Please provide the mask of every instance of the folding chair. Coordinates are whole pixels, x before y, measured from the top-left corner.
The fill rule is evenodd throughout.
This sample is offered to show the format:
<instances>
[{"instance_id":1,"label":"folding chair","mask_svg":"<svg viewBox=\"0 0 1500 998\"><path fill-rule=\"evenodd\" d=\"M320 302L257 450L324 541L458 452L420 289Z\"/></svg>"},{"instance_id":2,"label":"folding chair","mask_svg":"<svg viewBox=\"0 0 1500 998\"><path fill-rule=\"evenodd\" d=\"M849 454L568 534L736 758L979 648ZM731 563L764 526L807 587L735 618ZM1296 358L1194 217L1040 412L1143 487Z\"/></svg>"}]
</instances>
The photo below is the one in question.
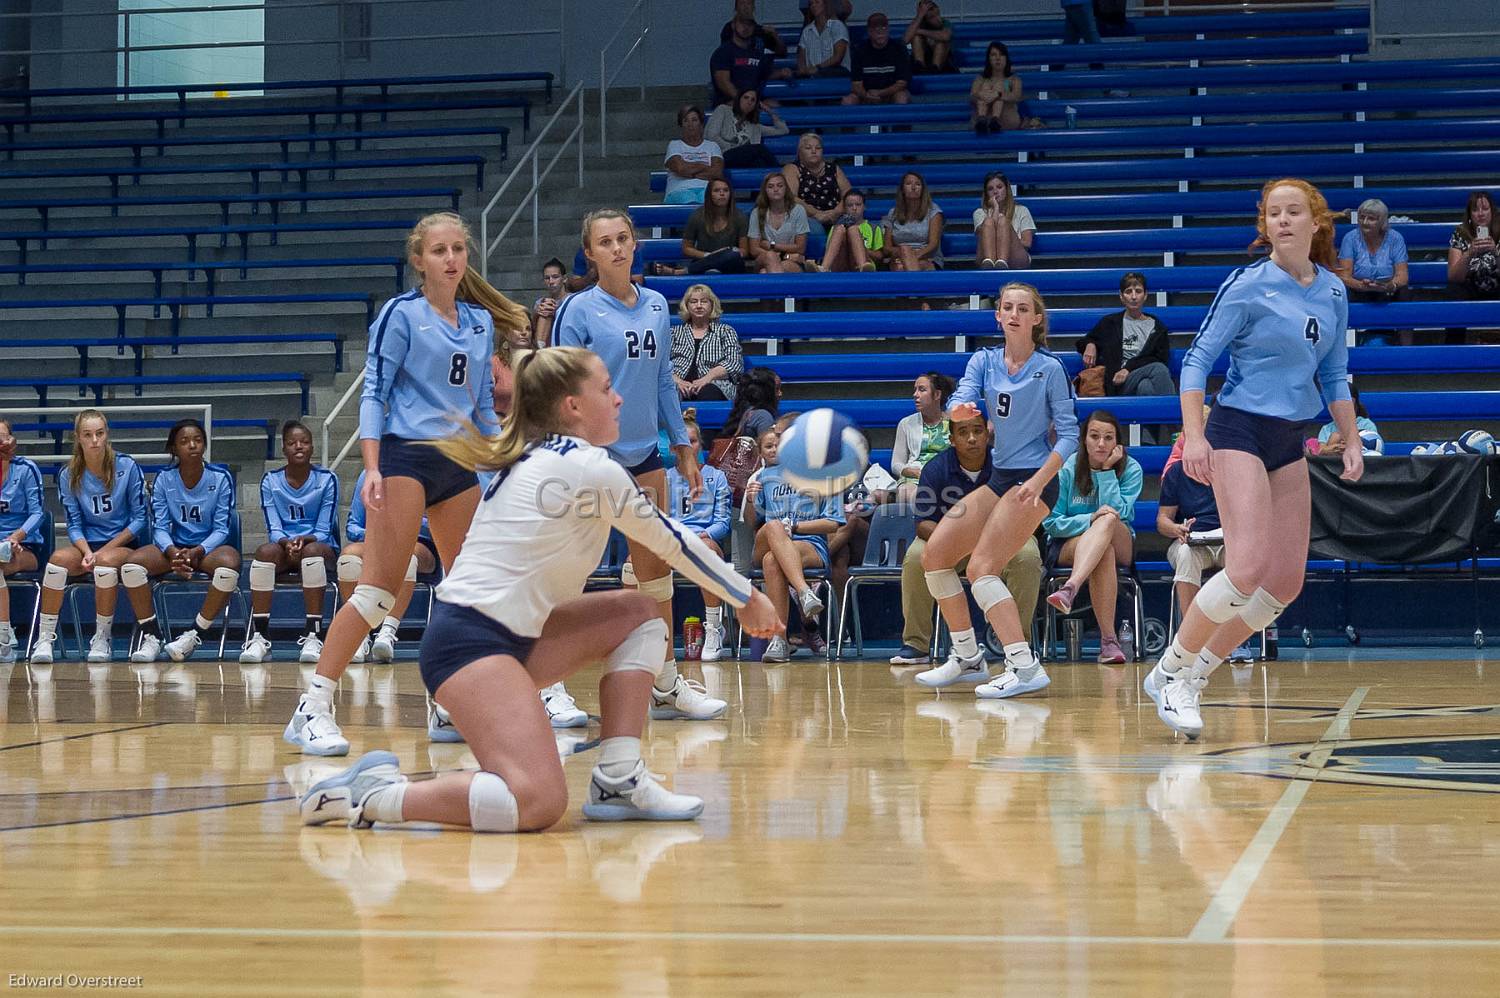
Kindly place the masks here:
<instances>
[{"instance_id":1,"label":"folding chair","mask_svg":"<svg viewBox=\"0 0 1500 998\"><path fill-rule=\"evenodd\" d=\"M840 606L837 645L834 657L841 659L848 618L852 606L856 656L861 659L864 655L862 620L858 599L859 589L866 584L888 582L901 583L903 559L916 536L917 516L910 506L893 503L879 506L874 510L862 564L850 567Z\"/></svg>"},{"instance_id":2,"label":"folding chair","mask_svg":"<svg viewBox=\"0 0 1500 998\"><path fill-rule=\"evenodd\" d=\"M41 527L43 541L37 571L20 572L5 578L6 588L28 589L33 591L33 604L29 626L25 657L29 658L39 623L42 588L41 581L45 567L55 549L55 522L53 514L49 511L44 511Z\"/></svg>"}]
</instances>

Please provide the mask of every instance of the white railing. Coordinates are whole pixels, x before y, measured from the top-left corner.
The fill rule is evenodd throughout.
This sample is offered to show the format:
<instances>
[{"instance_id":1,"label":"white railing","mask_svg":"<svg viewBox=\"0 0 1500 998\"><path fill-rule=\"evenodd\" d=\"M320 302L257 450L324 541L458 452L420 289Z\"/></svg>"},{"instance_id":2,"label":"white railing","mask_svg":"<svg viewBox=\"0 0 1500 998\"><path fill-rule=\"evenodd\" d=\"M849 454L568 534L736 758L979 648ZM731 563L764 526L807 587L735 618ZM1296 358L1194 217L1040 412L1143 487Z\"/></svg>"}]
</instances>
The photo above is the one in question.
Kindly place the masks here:
<instances>
[{"instance_id":1,"label":"white railing","mask_svg":"<svg viewBox=\"0 0 1500 998\"><path fill-rule=\"evenodd\" d=\"M640 56L640 100L645 102L647 70L645 43L649 36L650 28L650 13L648 0L636 0L635 5L622 16L620 25L613 36L600 50L599 63L600 109L600 158L607 156L607 97L609 88L633 55L639 50ZM640 29L631 46L621 58L613 73L606 74L606 60L608 51L619 37L621 32L639 10Z\"/></svg>"},{"instance_id":2,"label":"white railing","mask_svg":"<svg viewBox=\"0 0 1500 998\"><path fill-rule=\"evenodd\" d=\"M539 219L540 189L569 145L577 141L577 186L581 188L584 182L584 148L585 114L583 86L580 82L573 87L480 214L480 273L487 278L489 258L527 206L532 210L533 255L539 251ZM492 241L489 237L489 219L500 200L529 163L532 186L514 208L509 218ZM572 130L561 141L545 168L540 168L541 146L571 104L576 104L577 121Z\"/></svg>"},{"instance_id":3,"label":"white railing","mask_svg":"<svg viewBox=\"0 0 1500 998\"><path fill-rule=\"evenodd\" d=\"M337 474L340 466L359 441L358 426L344 443L336 456L329 458L330 448L330 434L332 424L349 402L360 395L364 382L363 375L359 372L322 422L319 454L324 458L324 467Z\"/></svg>"},{"instance_id":4,"label":"white railing","mask_svg":"<svg viewBox=\"0 0 1500 998\"><path fill-rule=\"evenodd\" d=\"M204 458L211 461L213 437L212 403L187 403L159 405L89 405L30 407L6 407L2 414L18 423L28 421L19 417L38 415L46 417L73 416L82 411L96 409L112 419L129 416L146 417L170 414L190 415L199 414L205 429L206 440ZM61 463L70 460L72 454L45 454L39 455L27 453L22 455L39 464ZM145 454L131 455L139 460L159 461L164 456L158 449ZM34 430L16 435L18 444L25 444Z\"/></svg>"}]
</instances>

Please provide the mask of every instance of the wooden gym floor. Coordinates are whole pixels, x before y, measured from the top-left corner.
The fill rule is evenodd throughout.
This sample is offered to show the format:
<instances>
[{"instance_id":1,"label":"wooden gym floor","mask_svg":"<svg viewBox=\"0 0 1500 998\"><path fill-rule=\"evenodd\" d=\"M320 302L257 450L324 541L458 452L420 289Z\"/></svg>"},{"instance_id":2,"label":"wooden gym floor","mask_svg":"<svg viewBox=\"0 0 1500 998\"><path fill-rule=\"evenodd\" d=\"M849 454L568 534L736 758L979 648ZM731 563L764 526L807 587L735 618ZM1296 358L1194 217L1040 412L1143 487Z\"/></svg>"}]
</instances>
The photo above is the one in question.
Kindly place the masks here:
<instances>
[{"instance_id":1,"label":"wooden gym floor","mask_svg":"<svg viewBox=\"0 0 1500 998\"><path fill-rule=\"evenodd\" d=\"M698 823L613 826L585 823L578 812L597 727L559 738L575 799L568 818L547 834L491 837L444 830L301 828L293 793L343 763L302 758L279 739L301 681L293 663L251 672L229 662L135 672L130 666L0 667L9 694L0 699L0 965L14 990L66 975L138 978L134 993L192 995L1102 995L1493 995L1500 968L1500 675L1479 656L1429 660L1359 653L1358 660L1291 660L1217 673L1205 696L1206 735L1195 745L1171 738L1140 693L1138 669L1056 665L1048 692L1016 701L978 705L966 689L937 698L883 663L709 666L709 686L732 703L722 723L653 723L647 739L647 764L708 803ZM339 717L357 752L388 746L413 775L473 764L462 746L431 746L425 737L424 696L412 663L352 669L340 690ZM590 676L570 684L584 708L597 706Z\"/></svg>"}]
</instances>

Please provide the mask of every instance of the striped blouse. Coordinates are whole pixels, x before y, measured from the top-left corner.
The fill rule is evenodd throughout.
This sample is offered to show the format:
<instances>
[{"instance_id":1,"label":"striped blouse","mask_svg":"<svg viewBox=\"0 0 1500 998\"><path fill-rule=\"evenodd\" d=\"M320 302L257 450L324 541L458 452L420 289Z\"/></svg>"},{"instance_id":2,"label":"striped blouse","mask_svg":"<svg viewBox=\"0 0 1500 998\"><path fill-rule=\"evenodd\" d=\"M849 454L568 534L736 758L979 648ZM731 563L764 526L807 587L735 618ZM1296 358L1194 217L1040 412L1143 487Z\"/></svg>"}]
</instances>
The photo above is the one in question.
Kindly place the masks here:
<instances>
[{"instance_id":1,"label":"striped blouse","mask_svg":"<svg viewBox=\"0 0 1500 998\"><path fill-rule=\"evenodd\" d=\"M712 322L698 349L698 370L702 373L722 364L727 374L712 383L723 392L726 399L733 402L736 392L736 379L744 370L742 350L737 333L733 327L721 322ZM685 323L672 326L672 366L677 377L686 379L694 360L695 343L691 327Z\"/></svg>"}]
</instances>

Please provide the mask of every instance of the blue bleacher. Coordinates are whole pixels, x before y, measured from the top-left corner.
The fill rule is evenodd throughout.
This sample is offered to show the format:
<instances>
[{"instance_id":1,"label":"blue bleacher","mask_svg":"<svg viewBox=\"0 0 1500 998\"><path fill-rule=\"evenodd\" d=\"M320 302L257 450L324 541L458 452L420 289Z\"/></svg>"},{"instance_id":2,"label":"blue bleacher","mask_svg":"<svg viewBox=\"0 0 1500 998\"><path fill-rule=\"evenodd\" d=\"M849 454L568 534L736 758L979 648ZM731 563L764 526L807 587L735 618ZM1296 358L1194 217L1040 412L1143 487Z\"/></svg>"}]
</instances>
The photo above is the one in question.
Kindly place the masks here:
<instances>
[{"instance_id":1,"label":"blue bleacher","mask_svg":"<svg viewBox=\"0 0 1500 998\"><path fill-rule=\"evenodd\" d=\"M178 354L182 346L204 346L261 345L271 347L305 344L328 344L334 347L334 370L341 373L344 368L344 335L330 332L308 332L304 333L250 333L195 336L179 336L169 339L161 336L117 337L7 338L0 340L0 349L38 350L43 349L72 348L79 353L79 378L89 378L91 350L112 350L121 356L127 348L132 351L136 377L144 376L145 350L168 346L172 355Z\"/></svg>"},{"instance_id":2,"label":"blue bleacher","mask_svg":"<svg viewBox=\"0 0 1500 998\"><path fill-rule=\"evenodd\" d=\"M25 285L28 275L136 272L151 273L154 284L154 295L161 296L165 272L186 271L188 281L196 280L196 273L200 271L204 274L208 297L216 295L217 272L227 270L239 270L241 279L247 278L249 270L390 267L394 269L395 292L400 293L404 288L403 276L406 261L399 257L345 257L324 259L295 258L253 261L247 260L217 262L201 261L170 261L148 262L117 261L108 263L30 263L23 265L0 265L0 274L16 274L21 285Z\"/></svg>"},{"instance_id":3,"label":"blue bleacher","mask_svg":"<svg viewBox=\"0 0 1500 998\"><path fill-rule=\"evenodd\" d=\"M202 204L218 204L220 211L221 225L228 226L230 205L249 205L251 215L258 214L262 204L270 209L273 225L279 224L280 205L285 202L301 204L304 213L310 201L348 202L377 199L395 199L449 201L450 209L457 212L462 191L447 187L400 187L374 190L291 192L252 194L162 195L125 197L71 197L0 199L0 210L37 210L43 231L47 230L53 209L109 207L112 217L118 217L120 208L188 206Z\"/></svg>"},{"instance_id":4,"label":"blue bleacher","mask_svg":"<svg viewBox=\"0 0 1500 998\"><path fill-rule=\"evenodd\" d=\"M110 308L115 312L117 337L124 339L128 309L151 307L154 317L159 316L162 308L167 308L171 314L170 335L176 337L190 307L203 306L207 316L212 316L215 305L358 304L365 307L365 326L373 322L374 304L373 297L367 294L337 292L333 293L299 294L144 297L114 297L58 298L31 300L0 299L0 310L42 310L57 311L69 309Z\"/></svg>"},{"instance_id":5,"label":"blue bleacher","mask_svg":"<svg viewBox=\"0 0 1500 998\"><path fill-rule=\"evenodd\" d=\"M301 415L309 412L310 378L305 373L282 372L243 374L227 374L220 371L196 375L179 375L88 377L0 377L0 388L30 388L38 394L38 406L46 407L52 388L77 388L80 396L92 391L96 405L102 405L104 389L114 387L132 387L136 396L141 396L147 387L174 387L182 385L279 384L294 384L299 387L301 398Z\"/></svg>"}]
</instances>

